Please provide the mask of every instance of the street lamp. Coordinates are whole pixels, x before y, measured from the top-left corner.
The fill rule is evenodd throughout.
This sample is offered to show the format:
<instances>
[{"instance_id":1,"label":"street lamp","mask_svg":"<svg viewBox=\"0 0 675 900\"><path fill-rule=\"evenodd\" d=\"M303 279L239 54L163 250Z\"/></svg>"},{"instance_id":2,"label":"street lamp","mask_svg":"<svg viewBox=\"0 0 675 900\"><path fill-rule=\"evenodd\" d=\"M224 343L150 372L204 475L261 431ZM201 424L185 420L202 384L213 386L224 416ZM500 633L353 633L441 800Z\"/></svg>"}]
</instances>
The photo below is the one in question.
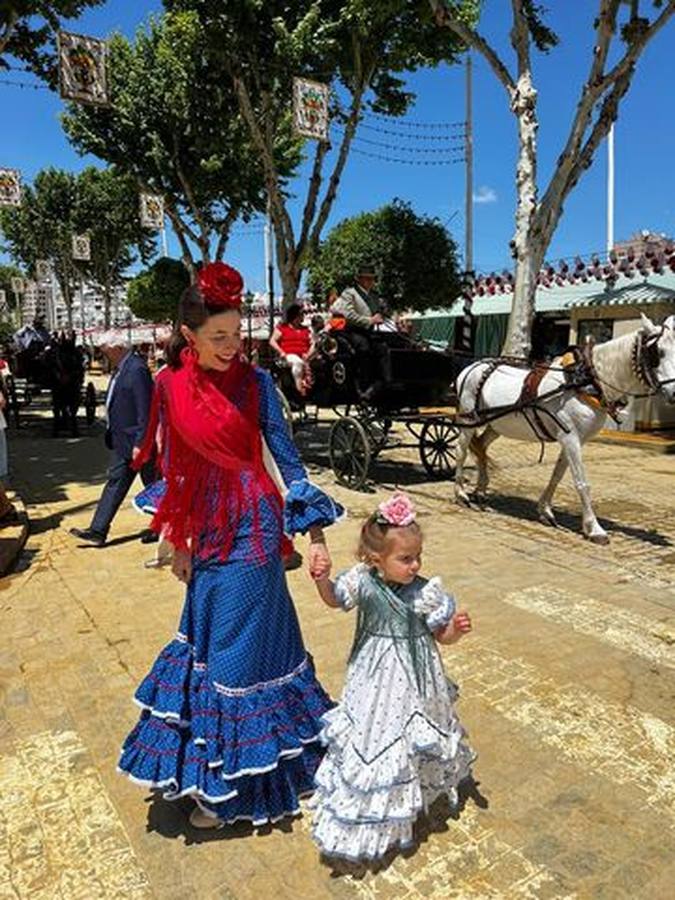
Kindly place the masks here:
<instances>
[{"instance_id":1,"label":"street lamp","mask_svg":"<svg viewBox=\"0 0 675 900\"><path fill-rule=\"evenodd\" d=\"M246 292L244 299L244 306L247 317L247 355L249 363L252 361L253 354L252 343L252 321L253 305L254 295L250 290Z\"/></svg>"}]
</instances>

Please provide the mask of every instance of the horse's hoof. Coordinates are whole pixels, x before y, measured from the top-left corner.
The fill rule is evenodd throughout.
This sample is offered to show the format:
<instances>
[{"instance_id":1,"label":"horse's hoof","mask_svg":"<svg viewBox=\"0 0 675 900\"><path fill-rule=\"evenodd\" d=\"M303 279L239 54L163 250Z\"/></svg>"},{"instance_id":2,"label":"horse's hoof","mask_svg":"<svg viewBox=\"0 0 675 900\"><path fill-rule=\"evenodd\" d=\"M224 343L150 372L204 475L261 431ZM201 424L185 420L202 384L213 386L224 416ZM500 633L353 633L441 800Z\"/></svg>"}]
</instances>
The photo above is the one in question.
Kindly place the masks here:
<instances>
[{"instance_id":1,"label":"horse's hoof","mask_svg":"<svg viewBox=\"0 0 675 900\"><path fill-rule=\"evenodd\" d=\"M554 514L548 511L540 510L538 517L540 522L545 525L556 528L558 527L558 524Z\"/></svg>"},{"instance_id":2,"label":"horse's hoof","mask_svg":"<svg viewBox=\"0 0 675 900\"><path fill-rule=\"evenodd\" d=\"M586 539L592 543L600 545L608 545L610 542L609 534L608 536L605 532L593 534L585 535Z\"/></svg>"},{"instance_id":3,"label":"horse's hoof","mask_svg":"<svg viewBox=\"0 0 675 900\"><path fill-rule=\"evenodd\" d=\"M460 505L462 505L468 508L472 507L471 499L468 494L463 492L459 493L459 492L455 494L455 501Z\"/></svg>"}]
</instances>

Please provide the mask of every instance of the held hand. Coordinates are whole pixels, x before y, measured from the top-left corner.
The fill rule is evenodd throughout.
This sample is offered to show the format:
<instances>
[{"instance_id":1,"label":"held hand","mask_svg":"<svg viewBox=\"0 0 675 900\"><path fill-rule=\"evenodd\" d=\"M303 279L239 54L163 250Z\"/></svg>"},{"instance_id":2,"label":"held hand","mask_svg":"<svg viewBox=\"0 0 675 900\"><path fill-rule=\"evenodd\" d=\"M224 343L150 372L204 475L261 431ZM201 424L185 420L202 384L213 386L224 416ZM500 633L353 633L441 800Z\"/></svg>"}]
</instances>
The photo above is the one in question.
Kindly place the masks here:
<instances>
[{"instance_id":1,"label":"held hand","mask_svg":"<svg viewBox=\"0 0 675 900\"><path fill-rule=\"evenodd\" d=\"M192 562L190 553L184 550L175 550L172 565L172 572L181 582L188 584L191 578L192 570Z\"/></svg>"},{"instance_id":2,"label":"held hand","mask_svg":"<svg viewBox=\"0 0 675 900\"><path fill-rule=\"evenodd\" d=\"M377 313L372 316L371 317L371 324L376 325L378 325L383 324L384 320L383 316L379 313Z\"/></svg>"},{"instance_id":3,"label":"held hand","mask_svg":"<svg viewBox=\"0 0 675 900\"><path fill-rule=\"evenodd\" d=\"M325 543L321 542L311 542L309 550L309 572L311 577L315 580L325 580L329 576L331 569L331 560L329 552Z\"/></svg>"},{"instance_id":4,"label":"held hand","mask_svg":"<svg viewBox=\"0 0 675 900\"><path fill-rule=\"evenodd\" d=\"M135 463L141 451L139 447L135 446L132 450L132 463Z\"/></svg>"}]
</instances>

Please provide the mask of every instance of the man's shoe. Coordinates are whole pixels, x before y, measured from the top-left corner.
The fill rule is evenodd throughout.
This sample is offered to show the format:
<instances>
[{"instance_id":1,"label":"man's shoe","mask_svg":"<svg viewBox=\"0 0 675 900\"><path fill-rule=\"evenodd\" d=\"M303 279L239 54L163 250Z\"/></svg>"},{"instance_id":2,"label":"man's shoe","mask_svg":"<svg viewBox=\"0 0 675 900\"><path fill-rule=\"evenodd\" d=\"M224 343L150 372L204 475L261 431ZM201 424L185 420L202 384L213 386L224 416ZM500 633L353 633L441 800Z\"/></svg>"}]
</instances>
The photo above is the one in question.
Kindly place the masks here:
<instances>
[{"instance_id":1,"label":"man's shoe","mask_svg":"<svg viewBox=\"0 0 675 900\"><path fill-rule=\"evenodd\" d=\"M140 539L141 544L150 544L155 543L159 541L159 535L151 530L147 529L142 532Z\"/></svg>"},{"instance_id":2,"label":"man's shoe","mask_svg":"<svg viewBox=\"0 0 675 900\"><path fill-rule=\"evenodd\" d=\"M71 528L69 533L80 540L91 544L100 547L104 546L106 542L106 537L90 528L85 529Z\"/></svg>"}]
</instances>

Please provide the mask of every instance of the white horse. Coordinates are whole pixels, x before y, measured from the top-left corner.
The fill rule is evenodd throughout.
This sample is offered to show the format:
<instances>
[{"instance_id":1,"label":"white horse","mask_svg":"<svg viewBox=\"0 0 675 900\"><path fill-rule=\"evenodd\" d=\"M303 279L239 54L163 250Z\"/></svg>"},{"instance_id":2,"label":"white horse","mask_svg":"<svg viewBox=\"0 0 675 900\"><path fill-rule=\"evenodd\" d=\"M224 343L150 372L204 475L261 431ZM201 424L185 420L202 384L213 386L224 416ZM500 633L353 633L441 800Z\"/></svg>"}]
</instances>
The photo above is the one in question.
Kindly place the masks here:
<instances>
[{"instance_id":1,"label":"white horse","mask_svg":"<svg viewBox=\"0 0 675 900\"><path fill-rule=\"evenodd\" d=\"M607 543L609 538L594 514L582 459L582 446L600 430L612 405L634 395L659 394L669 403L675 403L675 315L669 316L660 327L643 315L641 327L637 331L592 347L588 372L596 386L595 397L568 383L559 361L553 362L537 388L539 415L530 408L499 415L499 409L518 405L529 369L488 360L478 361L461 372L457 379L458 422L470 427L462 427L458 438L455 481L455 495L459 502L470 504L464 481L464 466L468 449L473 452L478 463L477 498L484 498L489 482L487 448L499 435L531 442L545 437L557 441L561 449L550 480L538 502L540 520L552 525L556 524L551 504L555 490L569 466L581 502L584 537L598 543ZM478 434L487 419L490 423ZM470 428L472 420L476 420L476 428Z\"/></svg>"}]
</instances>

